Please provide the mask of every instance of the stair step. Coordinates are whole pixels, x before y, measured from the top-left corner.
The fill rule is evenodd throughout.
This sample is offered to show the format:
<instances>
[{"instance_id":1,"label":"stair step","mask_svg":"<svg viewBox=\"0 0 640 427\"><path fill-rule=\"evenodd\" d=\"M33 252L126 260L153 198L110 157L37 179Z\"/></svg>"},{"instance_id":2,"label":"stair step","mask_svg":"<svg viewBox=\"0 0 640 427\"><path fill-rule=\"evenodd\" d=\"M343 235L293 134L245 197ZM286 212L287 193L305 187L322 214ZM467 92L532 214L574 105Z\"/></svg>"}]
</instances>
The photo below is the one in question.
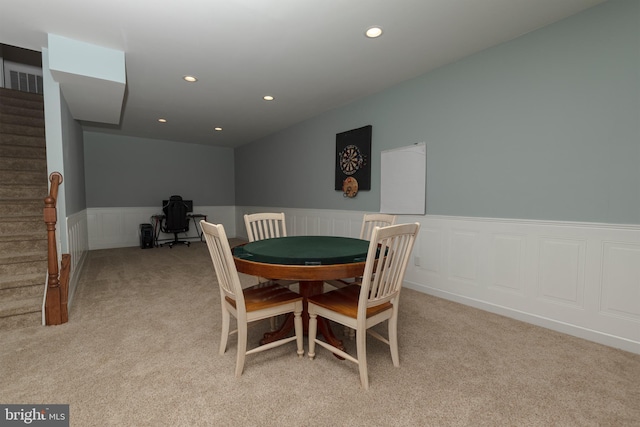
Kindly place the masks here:
<instances>
[{"instance_id":1,"label":"stair step","mask_svg":"<svg viewBox=\"0 0 640 427\"><path fill-rule=\"evenodd\" d=\"M15 329L20 327L41 325L42 302L44 295L46 279L46 274L41 274L22 275L8 280L0 275L0 330L4 330Z\"/></svg>"},{"instance_id":2,"label":"stair step","mask_svg":"<svg viewBox=\"0 0 640 427\"><path fill-rule=\"evenodd\" d=\"M16 199L20 198L27 199L44 199L48 194L48 187L42 184L36 185L8 184L0 184L0 200L7 199Z\"/></svg>"},{"instance_id":3,"label":"stair step","mask_svg":"<svg viewBox=\"0 0 640 427\"><path fill-rule=\"evenodd\" d=\"M47 164L46 159L31 159L9 158L0 157L0 170L23 171L37 171L47 173Z\"/></svg>"},{"instance_id":4,"label":"stair step","mask_svg":"<svg viewBox=\"0 0 640 427\"><path fill-rule=\"evenodd\" d=\"M0 183L9 184L17 184L40 185L46 186L48 188L49 183L46 170L34 171L26 171L4 170L0 169Z\"/></svg>"},{"instance_id":5,"label":"stair step","mask_svg":"<svg viewBox=\"0 0 640 427\"><path fill-rule=\"evenodd\" d=\"M14 301L18 301L36 298L42 300L44 293L45 281L43 275L41 282L42 283L5 289L0 290L0 298L2 302L0 305L0 311L9 304Z\"/></svg>"},{"instance_id":6,"label":"stair step","mask_svg":"<svg viewBox=\"0 0 640 427\"><path fill-rule=\"evenodd\" d=\"M46 225L42 217L34 216L25 216L23 217L12 217L0 218L0 235L6 236L11 235L29 234L35 232L41 232L46 235Z\"/></svg>"},{"instance_id":7,"label":"stair step","mask_svg":"<svg viewBox=\"0 0 640 427\"><path fill-rule=\"evenodd\" d=\"M44 119L44 109L38 108L39 109L28 108L20 107L22 106L5 105L0 102L0 121L3 115L11 115L18 116L35 118Z\"/></svg>"},{"instance_id":8,"label":"stair step","mask_svg":"<svg viewBox=\"0 0 640 427\"><path fill-rule=\"evenodd\" d=\"M4 134L0 133L0 145L5 145L28 146L39 147L46 148L46 140L44 136L15 135L13 134Z\"/></svg>"},{"instance_id":9,"label":"stair step","mask_svg":"<svg viewBox=\"0 0 640 427\"><path fill-rule=\"evenodd\" d=\"M46 159L46 147L38 147L14 145L0 145L0 157L11 158L38 159Z\"/></svg>"},{"instance_id":10,"label":"stair step","mask_svg":"<svg viewBox=\"0 0 640 427\"><path fill-rule=\"evenodd\" d=\"M44 286L46 282L47 271L45 270L44 272L32 273L28 273L16 275L12 277L4 276L0 276L0 291L28 286L35 286L40 285Z\"/></svg>"},{"instance_id":11,"label":"stair step","mask_svg":"<svg viewBox=\"0 0 640 427\"><path fill-rule=\"evenodd\" d=\"M39 216L43 216L44 198L42 199L6 199L0 200L0 218L7 217Z\"/></svg>"},{"instance_id":12,"label":"stair step","mask_svg":"<svg viewBox=\"0 0 640 427\"><path fill-rule=\"evenodd\" d=\"M34 117L17 114L10 114L5 112L0 109L0 123L19 125L36 127L40 128L44 128L45 124L44 117ZM35 110L22 109L28 111L37 111Z\"/></svg>"},{"instance_id":13,"label":"stair step","mask_svg":"<svg viewBox=\"0 0 640 427\"><path fill-rule=\"evenodd\" d=\"M13 316L36 312L41 313L41 310L44 293L44 284L40 290L40 296L3 302L2 306L0 306L0 319L10 316Z\"/></svg>"},{"instance_id":14,"label":"stair step","mask_svg":"<svg viewBox=\"0 0 640 427\"><path fill-rule=\"evenodd\" d=\"M22 91L17 90L8 88L0 88L0 98L8 99L10 98L26 100L43 102L43 95L35 93Z\"/></svg>"},{"instance_id":15,"label":"stair step","mask_svg":"<svg viewBox=\"0 0 640 427\"><path fill-rule=\"evenodd\" d=\"M47 273L47 266L46 253L44 257L40 256L38 260L19 260L19 257L9 258L14 260L14 262L5 264L0 263L0 278L16 277L27 274L36 274L40 273L44 277Z\"/></svg>"},{"instance_id":16,"label":"stair step","mask_svg":"<svg viewBox=\"0 0 640 427\"><path fill-rule=\"evenodd\" d=\"M16 124L9 124L0 122L0 133L5 134L9 134L22 135L44 137L45 133L44 127L38 127Z\"/></svg>"},{"instance_id":17,"label":"stair step","mask_svg":"<svg viewBox=\"0 0 640 427\"><path fill-rule=\"evenodd\" d=\"M42 95L29 93L13 90L7 90L0 87L0 105L17 107L38 110L44 110L44 101Z\"/></svg>"},{"instance_id":18,"label":"stair step","mask_svg":"<svg viewBox=\"0 0 640 427\"><path fill-rule=\"evenodd\" d=\"M10 254L0 254L0 266L4 265L15 264L30 262L36 262L47 261L47 251L34 251L30 252L22 251L16 251Z\"/></svg>"},{"instance_id":19,"label":"stair step","mask_svg":"<svg viewBox=\"0 0 640 427\"><path fill-rule=\"evenodd\" d=\"M5 317L0 317L0 331L6 331L42 325L42 318L41 305L37 311L30 312L23 314Z\"/></svg>"},{"instance_id":20,"label":"stair step","mask_svg":"<svg viewBox=\"0 0 640 427\"><path fill-rule=\"evenodd\" d=\"M0 236L0 256L10 256L14 254L25 253L42 252L46 253L48 248L48 241L46 231L39 231L38 233L26 234L20 234L5 236Z\"/></svg>"}]
</instances>

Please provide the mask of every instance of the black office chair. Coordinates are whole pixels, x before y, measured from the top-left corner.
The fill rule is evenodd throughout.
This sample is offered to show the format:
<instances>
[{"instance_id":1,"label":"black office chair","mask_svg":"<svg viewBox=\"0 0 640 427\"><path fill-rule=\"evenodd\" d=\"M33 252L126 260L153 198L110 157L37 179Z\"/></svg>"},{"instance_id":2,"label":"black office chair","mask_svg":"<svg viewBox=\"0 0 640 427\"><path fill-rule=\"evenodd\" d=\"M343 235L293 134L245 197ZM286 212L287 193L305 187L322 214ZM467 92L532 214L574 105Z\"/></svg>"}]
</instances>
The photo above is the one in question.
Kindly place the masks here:
<instances>
[{"instance_id":1,"label":"black office chair","mask_svg":"<svg viewBox=\"0 0 640 427\"><path fill-rule=\"evenodd\" d=\"M171 249L176 244L181 243L189 246L191 242L184 240L179 240L178 233L188 232L189 228L189 223L190 219L187 217L188 209L188 205L183 200L181 196L176 195L171 196L167 204L163 206L164 219L160 228L163 233L174 233L174 240L166 243L160 244L160 246L168 245Z\"/></svg>"}]
</instances>

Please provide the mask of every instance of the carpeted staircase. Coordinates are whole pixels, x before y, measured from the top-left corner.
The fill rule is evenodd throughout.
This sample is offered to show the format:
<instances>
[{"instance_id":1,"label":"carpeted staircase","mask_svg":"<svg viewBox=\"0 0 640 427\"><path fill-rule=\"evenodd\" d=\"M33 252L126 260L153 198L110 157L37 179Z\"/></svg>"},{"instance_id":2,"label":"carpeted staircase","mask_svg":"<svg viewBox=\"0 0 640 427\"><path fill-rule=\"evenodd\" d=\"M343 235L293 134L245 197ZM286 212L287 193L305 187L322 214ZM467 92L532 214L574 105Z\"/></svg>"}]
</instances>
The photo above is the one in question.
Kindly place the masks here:
<instances>
[{"instance_id":1,"label":"carpeted staircase","mask_svg":"<svg viewBox=\"0 0 640 427\"><path fill-rule=\"evenodd\" d=\"M42 307L47 271L47 241L46 226L43 219L44 200L48 192L43 99L41 95L0 88L0 331L42 324Z\"/></svg>"}]
</instances>

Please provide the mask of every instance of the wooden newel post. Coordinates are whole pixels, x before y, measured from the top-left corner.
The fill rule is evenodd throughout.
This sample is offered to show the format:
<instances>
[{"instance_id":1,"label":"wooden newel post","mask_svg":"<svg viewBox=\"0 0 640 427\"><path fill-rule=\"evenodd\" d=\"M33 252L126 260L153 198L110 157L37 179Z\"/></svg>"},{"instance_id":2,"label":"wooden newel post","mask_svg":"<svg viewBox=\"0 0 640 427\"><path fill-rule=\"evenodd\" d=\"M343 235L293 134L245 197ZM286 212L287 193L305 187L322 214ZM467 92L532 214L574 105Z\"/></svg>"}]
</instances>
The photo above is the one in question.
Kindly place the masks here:
<instances>
[{"instance_id":1,"label":"wooden newel post","mask_svg":"<svg viewBox=\"0 0 640 427\"><path fill-rule=\"evenodd\" d=\"M50 188L50 194L45 198L44 219L47 228L48 250L48 277L47 296L45 304L45 320L47 325L58 325L63 323L61 308L62 297L61 293L59 277L57 245L55 233L57 220L57 212L56 207L58 188L62 181L62 175L57 172L53 172L50 176L51 187Z\"/></svg>"}]
</instances>

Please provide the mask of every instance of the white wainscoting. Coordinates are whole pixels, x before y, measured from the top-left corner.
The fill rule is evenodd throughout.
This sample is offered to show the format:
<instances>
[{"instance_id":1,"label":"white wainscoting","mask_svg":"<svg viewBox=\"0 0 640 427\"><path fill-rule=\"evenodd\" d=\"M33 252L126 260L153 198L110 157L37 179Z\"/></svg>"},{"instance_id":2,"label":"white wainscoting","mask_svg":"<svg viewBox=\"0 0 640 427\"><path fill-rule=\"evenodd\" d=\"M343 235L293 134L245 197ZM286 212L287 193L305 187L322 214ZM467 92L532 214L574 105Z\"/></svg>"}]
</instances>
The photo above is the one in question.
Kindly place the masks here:
<instances>
[{"instance_id":1,"label":"white wainscoting","mask_svg":"<svg viewBox=\"0 0 640 427\"><path fill-rule=\"evenodd\" d=\"M67 231L69 251L71 262L68 299L68 308L71 307L77 286L80 273L89 249L88 240L87 211L83 211L73 214L67 218Z\"/></svg>"},{"instance_id":2,"label":"white wainscoting","mask_svg":"<svg viewBox=\"0 0 640 427\"><path fill-rule=\"evenodd\" d=\"M152 215L161 214L161 209L157 207L125 207L121 208L87 208L87 219L90 250L140 246L140 224L147 223L153 224ZM223 224L229 236L234 236L236 232L235 219L235 206L216 206L210 207L194 206L194 213L206 215L208 221ZM189 233L182 233L180 237L196 237L197 233L191 221ZM159 239L165 239L173 236L160 233Z\"/></svg>"},{"instance_id":3,"label":"white wainscoting","mask_svg":"<svg viewBox=\"0 0 640 427\"><path fill-rule=\"evenodd\" d=\"M421 230L405 280L406 287L586 339L640 354L640 226L542 221L434 216L400 216L397 222L421 222ZM245 213L274 211L286 213L288 235L331 235L355 237L359 236L363 212L313 209L298 209L246 206L197 207L193 211L207 215L208 221L223 224L229 237L247 238L243 217ZM158 208L87 208L89 250L139 245L139 224L151 222L150 217L160 212ZM73 239L70 231L70 246Z\"/></svg>"},{"instance_id":4,"label":"white wainscoting","mask_svg":"<svg viewBox=\"0 0 640 427\"><path fill-rule=\"evenodd\" d=\"M66 218L66 228L68 244L68 251L64 253L70 253L70 274L68 288L67 303L67 307L70 313L81 271L89 249L88 242L87 211L85 210L73 214ZM43 297L42 310L42 321L44 326L45 322L46 284ZM58 264L59 266L63 252L59 240L57 245L58 257ZM63 232L63 227L59 227L57 233Z\"/></svg>"},{"instance_id":5,"label":"white wainscoting","mask_svg":"<svg viewBox=\"0 0 640 427\"><path fill-rule=\"evenodd\" d=\"M583 223L435 216L407 216L398 217L398 222L421 222L421 229L405 279L406 287L603 344L640 354L640 226ZM237 237L246 237L243 219L245 213L274 211L286 213L288 235L316 235L359 236L363 212L263 207L236 207Z\"/></svg>"}]
</instances>

